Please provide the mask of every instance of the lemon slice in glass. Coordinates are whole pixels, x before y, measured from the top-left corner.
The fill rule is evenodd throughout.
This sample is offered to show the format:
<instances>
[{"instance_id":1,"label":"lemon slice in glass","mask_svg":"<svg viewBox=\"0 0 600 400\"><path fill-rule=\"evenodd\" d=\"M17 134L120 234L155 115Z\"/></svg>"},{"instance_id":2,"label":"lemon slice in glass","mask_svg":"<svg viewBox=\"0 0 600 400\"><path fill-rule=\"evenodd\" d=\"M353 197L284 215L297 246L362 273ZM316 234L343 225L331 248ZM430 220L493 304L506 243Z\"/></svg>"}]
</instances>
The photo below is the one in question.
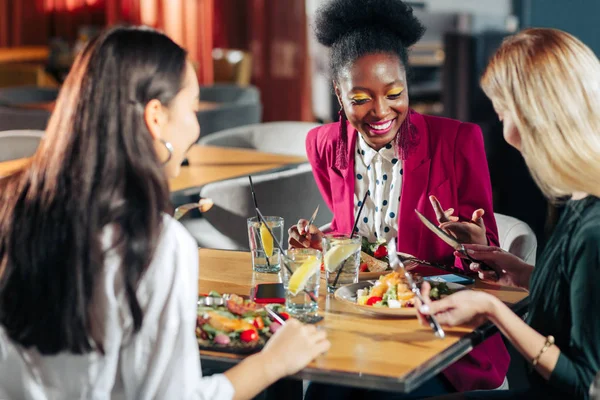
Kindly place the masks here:
<instances>
[{"instance_id":1,"label":"lemon slice in glass","mask_svg":"<svg viewBox=\"0 0 600 400\"><path fill-rule=\"evenodd\" d=\"M274 243L273 238L270 233L267 227L264 223L261 223L259 233L260 231L260 236L263 247L264 252L266 257L269 258L273 255Z\"/></svg>"},{"instance_id":2,"label":"lemon slice in glass","mask_svg":"<svg viewBox=\"0 0 600 400\"><path fill-rule=\"evenodd\" d=\"M347 244L343 244L337 245L331 248L324 256L324 263L325 267L329 272L333 272L349 257L360 249L360 244L349 243Z\"/></svg>"},{"instance_id":3,"label":"lemon slice in glass","mask_svg":"<svg viewBox=\"0 0 600 400\"><path fill-rule=\"evenodd\" d=\"M288 286L288 289L291 294L295 296L298 293L305 288L306 284L311 277L320 270L321 261L315 256L307 256L306 259L300 267L296 269L290 278Z\"/></svg>"}]
</instances>

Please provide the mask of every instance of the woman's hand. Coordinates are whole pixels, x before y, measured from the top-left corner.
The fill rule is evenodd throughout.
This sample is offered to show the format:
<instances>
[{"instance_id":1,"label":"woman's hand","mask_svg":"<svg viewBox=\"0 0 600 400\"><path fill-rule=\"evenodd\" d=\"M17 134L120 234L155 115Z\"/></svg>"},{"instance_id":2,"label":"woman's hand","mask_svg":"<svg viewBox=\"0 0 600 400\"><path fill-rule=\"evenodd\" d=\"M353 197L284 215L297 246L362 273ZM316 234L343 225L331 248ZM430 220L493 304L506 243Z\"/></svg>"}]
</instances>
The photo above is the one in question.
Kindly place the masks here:
<instances>
[{"instance_id":1,"label":"woman's hand","mask_svg":"<svg viewBox=\"0 0 600 400\"><path fill-rule=\"evenodd\" d=\"M280 377L282 377L294 374L303 368L318 356L328 351L330 347L330 343L327 339L327 333L323 330L319 330L313 325L305 325L294 319L289 319L284 326L277 330L275 334L268 341L261 353L262 356L271 364L269 368L275 368L275 370L281 373Z\"/></svg>"},{"instance_id":2,"label":"woman's hand","mask_svg":"<svg viewBox=\"0 0 600 400\"><path fill-rule=\"evenodd\" d=\"M297 224L288 229L288 244L289 248L312 248L322 250L322 242L323 234L315 225L311 225L308 228L308 221L304 219L300 219Z\"/></svg>"},{"instance_id":3,"label":"woman's hand","mask_svg":"<svg viewBox=\"0 0 600 400\"><path fill-rule=\"evenodd\" d=\"M497 247L467 244L465 247L469 256L484 263L492 269L492 271L482 270L478 263L471 263L469 268L473 271L478 273L479 278L485 281L493 282L505 286L512 286L528 289L530 277L533 270L533 266L526 263L516 256ZM465 259L465 255L455 251L454 255Z\"/></svg>"},{"instance_id":4,"label":"woman's hand","mask_svg":"<svg viewBox=\"0 0 600 400\"><path fill-rule=\"evenodd\" d=\"M454 210L451 208L444 211L438 199L434 196L430 196L429 198L441 228L446 232L457 239L461 243L468 243L486 245L488 244L485 225L483 220L484 210L480 209L474 210L471 221L459 221L458 216L453 216Z\"/></svg>"},{"instance_id":5,"label":"woman's hand","mask_svg":"<svg viewBox=\"0 0 600 400\"><path fill-rule=\"evenodd\" d=\"M421 287L421 292L426 302L423 305L417 298L416 305L417 313L420 323L425 326L429 326L425 319L424 315L434 315L439 323L446 326L469 325L479 326L487 321L489 316L493 311L495 297L484 292L469 290L464 290L457 292L438 301L432 301L428 298L431 286L428 282L424 282Z\"/></svg>"}]
</instances>

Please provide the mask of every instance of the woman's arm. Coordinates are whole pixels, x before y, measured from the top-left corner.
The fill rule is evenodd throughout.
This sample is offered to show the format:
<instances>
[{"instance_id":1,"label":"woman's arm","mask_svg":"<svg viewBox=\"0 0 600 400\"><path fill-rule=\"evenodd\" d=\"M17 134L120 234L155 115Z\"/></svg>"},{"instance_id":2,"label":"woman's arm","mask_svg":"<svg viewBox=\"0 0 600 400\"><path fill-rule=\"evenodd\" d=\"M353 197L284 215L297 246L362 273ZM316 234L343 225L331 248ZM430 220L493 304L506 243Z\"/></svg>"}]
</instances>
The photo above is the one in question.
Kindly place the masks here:
<instances>
[{"instance_id":1,"label":"woman's arm","mask_svg":"<svg viewBox=\"0 0 600 400\"><path fill-rule=\"evenodd\" d=\"M138 295L143 300L144 318L142 329L121 349L120 363L128 399L195 399L208 400L251 399L278 379L297 372L320 354L328 350L329 346L325 331L318 331L314 325L304 325L295 320L290 320L272 336L261 353L251 356L225 373L206 377L201 376L200 359L195 331L197 318L198 268L198 249L195 241L179 223L172 220L165 222L166 228L151 265L142 281Z\"/></svg>"},{"instance_id":2,"label":"woman's arm","mask_svg":"<svg viewBox=\"0 0 600 400\"><path fill-rule=\"evenodd\" d=\"M322 135L327 135L327 129L331 129L327 126L320 126L322 127L313 128L308 134L305 141L307 157L311 165L315 180L324 200L330 209L333 210L333 204L332 191L327 163L325 155L320 153L319 148L319 137Z\"/></svg>"},{"instance_id":3,"label":"woman's arm","mask_svg":"<svg viewBox=\"0 0 600 400\"><path fill-rule=\"evenodd\" d=\"M477 125L462 123L456 136L455 151L455 166L457 186L458 206L457 214L462 221L471 221L474 212L478 209L484 209L483 221L485 225L485 235L490 246L499 246L497 227L493 212L493 202L490 176L481 129Z\"/></svg>"},{"instance_id":4,"label":"woman's arm","mask_svg":"<svg viewBox=\"0 0 600 400\"><path fill-rule=\"evenodd\" d=\"M579 232L569 253L572 262L567 269L567 279L569 279L569 295L571 322L569 348L561 350L557 345L551 346L540 358L535 368L551 385L568 394L572 398L586 398L595 374L600 368L600 320L597 316L597 308L600 303L600 292L594 284L600 281L600 229L595 221L588 221L588 226ZM422 313L434 314L442 325L453 326L470 323L480 324L487 318L495 324L525 358L530 361L537 357L546 342L546 337L537 332L523 321L496 297L482 292L462 291L435 302L428 302ZM426 282L423 286L423 295L428 296L429 286ZM548 296L555 295L549 292Z\"/></svg>"}]
</instances>

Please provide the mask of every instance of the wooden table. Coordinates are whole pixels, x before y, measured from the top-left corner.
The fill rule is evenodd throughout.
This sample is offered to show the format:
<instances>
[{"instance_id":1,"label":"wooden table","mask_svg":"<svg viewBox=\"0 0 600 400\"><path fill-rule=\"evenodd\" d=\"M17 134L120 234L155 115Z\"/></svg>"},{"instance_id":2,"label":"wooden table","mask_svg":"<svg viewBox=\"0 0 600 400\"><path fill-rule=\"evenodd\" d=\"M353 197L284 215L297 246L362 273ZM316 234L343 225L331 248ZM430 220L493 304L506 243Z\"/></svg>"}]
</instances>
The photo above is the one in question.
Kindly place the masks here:
<instances>
[{"instance_id":1,"label":"wooden table","mask_svg":"<svg viewBox=\"0 0 600 400\"><path fill-rule=\"evenodd\" d=\"M338 301L325 293L326 281L322 280L319 301L320 314L324 316L324 320L318 324L326 329L332 345L327 354L318 359L294 377L321 382L368 388L406 392L413 390L470 351L474 346L497 331L491 323L475 329L465 327L446 329L446 339L436 339L430 329L420 326L415 318L383 318L364 313ZM247 295L257 283L279 282L278 274L260 274L252 271L250 254L245 252L201 249L199 253L200 266L199 293L208 293L211 289L223 293L233 293ZM528 300L526 291L483 284L478 282L475 290L483 290L497 296L519 312L524 312ZM228 368L240 360L241 356L209 351L201 351L203 365L209 368L221 369Z\"/></svg>"},{"instance_id":2,"label":"wooden table","mask_svg":"<svg viewBox=\"0 0 600 400\"><path fill-rule=\"evenodd\" d=\"M25 47L4 48L0 49L0 63L10 63L33 62L41 62L45 63L48 59L49 55L49 48L45 46L23 46Z\"/></svg>"},{"instance_id":3,"label":"wooden table","mask_svg":"<svg viewBox=\"0 0 600 400\"><path fill-rule=\"evenodd\" d=\"M212 182L253 174L263 173L280 169L285 169L306 161L305 157L281 155L261 152L247 149L228 148L194 145L188 154L189 166L182 166L180 174L177 178L169 180L170 192L185 195L196 194L201 187ZM0 162L0 177L5 176L25 166L29 159L28 158Z\"/></svg>"}]
</instances>

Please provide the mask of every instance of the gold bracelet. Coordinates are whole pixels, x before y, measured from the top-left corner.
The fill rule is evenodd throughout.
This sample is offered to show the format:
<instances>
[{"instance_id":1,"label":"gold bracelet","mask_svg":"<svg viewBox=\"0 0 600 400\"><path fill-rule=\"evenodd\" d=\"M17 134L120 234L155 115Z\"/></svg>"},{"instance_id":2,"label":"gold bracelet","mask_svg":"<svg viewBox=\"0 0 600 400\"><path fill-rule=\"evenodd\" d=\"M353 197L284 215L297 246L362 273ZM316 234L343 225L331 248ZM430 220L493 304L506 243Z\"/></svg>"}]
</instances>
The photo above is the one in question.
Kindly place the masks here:
<instances>
[{"instance_id":1,"label":"gold bracelet","mask_svg":"<svg viewBox=\"0 0 600 400\"><path fill-rule=\"evenodd\" d=\"M535 367L538 363L541 356L555 343L555 339L552 335L548 335L550 336L547 336L546 341L543 347L539 353L532 361L532 366L534 366Z\"/></svg>"}]
</instances>

